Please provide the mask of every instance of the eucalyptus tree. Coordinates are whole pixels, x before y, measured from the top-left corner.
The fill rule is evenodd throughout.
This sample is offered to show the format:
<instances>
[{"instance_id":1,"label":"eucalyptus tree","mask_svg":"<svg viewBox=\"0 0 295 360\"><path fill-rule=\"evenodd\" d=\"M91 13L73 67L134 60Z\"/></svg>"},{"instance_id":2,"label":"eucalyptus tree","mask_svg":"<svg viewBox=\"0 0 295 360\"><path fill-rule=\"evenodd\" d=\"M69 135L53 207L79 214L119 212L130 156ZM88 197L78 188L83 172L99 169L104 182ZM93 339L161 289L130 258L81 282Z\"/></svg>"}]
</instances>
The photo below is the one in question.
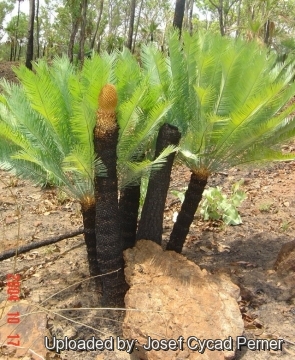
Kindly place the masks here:
<instances>
[{"instance_id":1,"label":"eucalyptus tree","mask_svg":"<svg viewBox=\"0 0 295 360\"><path fill-rule=\"evenodd\" d=\"M14 0L6 0L4 1L0 1L0 29L3 29L3 23L7 15L13 10L14 6Z\"/></svg>"},{"instance_id":2,"label":"eucalyptus tree","mask_svg":"<svg viewBox=\"0 0 295 360\"><path fill-rule=\"evenodd\" d=\"M127 40L126 45L130 50L132 50L134 30L135 14L136 4L136 0L131 0L130 2L130 6L129 25L128 36Z\"/></svg>"},{"instance_id":3,"label":"eucalyptus tree","mask_svg":"<svg viewBox=\"0 0 295 360\"><path fill-rule=\"evenodd\" d=\"M19 59L22 46L22 44L25 40L27 35L28 20L28 16L21 12L16 16L12 17L5 29L5 30L8 35L10 43L10 54L9 59L10 61L14 61L18 58Z\"/></svg>"},{"instance_id":4,"label":"eucalyptus tree","mask_svg":"<svg viewBox=\"0 0 295 360\"><path fill-rule=\"evenodd\" d=\"M186 1L184 0L176 0L175 5L175 10L174 15L173 26L178 29L180 34L181 34L182 30L183 20L184 19L185 5Z\"/></svg>"},{"instance_id":5,"label":"eucalyptus tree","mask_svg":"<svg viewBox=\"0 0 295 360\"><path fill-rule=\"evenodd\" d=\"M27 45L26 62L26 67L31 70L32 70L32 63L34 56L34 31L35 11L35 0L30 0L29 15L28 35Z\"/></svg>"}]
</instances>

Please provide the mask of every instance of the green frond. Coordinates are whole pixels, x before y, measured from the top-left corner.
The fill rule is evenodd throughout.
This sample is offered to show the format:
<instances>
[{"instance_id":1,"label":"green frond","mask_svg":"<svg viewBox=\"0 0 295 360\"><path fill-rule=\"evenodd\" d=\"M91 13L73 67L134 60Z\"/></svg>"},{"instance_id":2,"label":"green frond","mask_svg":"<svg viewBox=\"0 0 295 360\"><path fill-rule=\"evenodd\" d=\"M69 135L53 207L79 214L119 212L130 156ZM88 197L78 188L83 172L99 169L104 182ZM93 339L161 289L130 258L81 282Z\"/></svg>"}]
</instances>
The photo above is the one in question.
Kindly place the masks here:
<instances>
[{"instance_id":1,"label":"green frond","mask_svg":"<svg viewBox=\"0 0 295 360\"><path fill-rule=\"evenodd\" d=\"M72 104L72 111L73 113L69 120L70 130L71 128L72 140L73 144L79 143L78 144L88 150L89 154L93 152L93 130L95 126L96 120L96 112L90 104L84 99L75 99Z\"/></svg>"},{"instance_id":2,"label":"green frond","mask_svg":"<svg viewBox=\"0 0 295 360\"><path fill-rule=\"evenodd\" d=\"M138 63L135 58L127 48L124 48L122 52L117 52L116 60L114 63L111 81L116 87L118 95L119 103L123 103L133 95L134 90L142 80L142 72Z\"/></svg>"},{"instance_id":3,"label":"green frond","mask_svg":"<svg viewBox=\"0 0 295 360\"><path fill-rule=\"evenodd\" d=\"M196 109L188 100L184 103L190 108L194 108L194 114L191 118L190 127L191 132L186 133L181 142L181 150L178 157L192 169L205 168L212 172L246 162L253 163L273 160L290 159L293 155L283 155L272 147L294 137L294 120L291 116L295 109L290 103L295 94L295 87L291 80L294 75L294 67L289 66L275 65L275 58L255 44L249 44L240 40L236 41L226 38L222 38L208 34L194 34L193 39L185 35L183 51L187 65L191 67L190 74L195 65L197 77L190 76L194 82L194 86ZM262 149L261 156L253 154L260 149ZM179 99L183 96L180 92Z\"/></svg>"},{"instance_id":4,"label":"green frond","mask_svg":"<svg viewBox=\"0 0 295 360\"><path fill-rule=\"evenodd\" d=\"M128 161L120 167L120 174L122 174L120 181L120 187L121 189L127 186L135 184L139 182L142 177L147 176L153 171L160 169L165 163L169 155L179 150L179 148L173 145L170 145L165 148L157 158L153 160L144 159L143 161L138 162L134 161L132 162Z\"/></svg>"},{"instance_id":5,"label":"green frond","mask_svg":"<svg viewBox=\"0 0 295 360\"><path fill-rule=\"evenodd\" d=\"M114 63L116 59L116 53L110 54L104 53L100 55L96 54L90 59L85 59L83 67L80 76L76 80L76 84L74 81L72 84L73 88L75 83L76 87L76 91L80 98L82 98L91 105L93 109L97 109L98 103L98 96L103 86L111 80L112 76L112 70ZM73 90L72 93L73 96Z\"/></svg>"},{"instance_id":6,"label":"green frond","mask_svg":"<svg viewBox=\"0 0 295 360\"><path fill-rule=\"evenodd\" d=\"M68 116L62 95L60 90L53 79L53 78L47 65L43 60L34 65L35 73L29 70L24 66L22 65L17 69L15 71L23 86L26 96L28 99L32 108L43 117L52 133L58 138L61 149L66 152L70 145L69 143L70 139L67 135L67 132L65 128L65 122L61 120Z\"/></svg>"},{"instance_id":7,"label":"green frond","mask_svg":"<svg viewBox=\"0 0 295 360\"><path fill-rule=\"evenodd\" d=\"M255 165L276 161L289 161L295 159L295 153L283 154L281 151L259 146L252 146L249 150L235 159L233 157L232 166L240 165L244 166Z\"/></svg>"}]
</instances>

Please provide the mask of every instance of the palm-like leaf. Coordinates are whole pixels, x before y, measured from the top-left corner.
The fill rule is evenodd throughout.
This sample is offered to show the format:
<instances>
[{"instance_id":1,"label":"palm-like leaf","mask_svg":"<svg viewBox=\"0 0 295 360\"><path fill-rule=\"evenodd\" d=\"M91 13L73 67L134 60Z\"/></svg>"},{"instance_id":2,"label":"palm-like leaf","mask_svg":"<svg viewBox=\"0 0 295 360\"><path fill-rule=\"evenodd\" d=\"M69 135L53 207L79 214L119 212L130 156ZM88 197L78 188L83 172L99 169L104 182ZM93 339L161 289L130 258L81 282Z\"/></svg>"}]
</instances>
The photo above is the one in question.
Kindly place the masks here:
<instances>
[{"instance_id":1,"label":"palm-like leaf","mask_svg":"<svg viewBox=\"0 0 295 360\"><path fill-rule=\"evenodd\" d=\"M99 92L107 82L112 81L118 88L119 101L118 112L118 120L120 127L120 137L118 147L118 168L121 180L120 185L125 186L151 169L153 161L144 161L145 148L154 138L156 131L163 122L171 103L160 98L160 87L152 88L149 83L149 76L141 73L139 66L129 51L125 50L121 53L105 54L85 60L84 66L81 72L77 72L66 58L56 58L50 68L43 60L34 65L35 72L31 72L23 66L15 70L22 85L9 84L3 80L4 95L0 98L0 135L2 139L0 161L3 168L16 170L18 175L43 183L50 182L60 186L80 200L94 196L93 183L94 173L105 175L103 164L94 156L93 139L93 129L95 125L95 118L98 105L97 101ZM159 166L159 159L155 159L155 166ZM132 161L138 164L133 166Z\"/></svg>"},{"instance_id":2,"label":"palm-like leaf","mask_svg":"<svg viewBox=\"0 0 295 360\"><path fill-rule=\"evenodd\" d=\"M167 249L174 250L180 252L195 212L200 201L210 173L222 171L237 165L249 165L272 161L295 159L295 154L283 154L280 150L279 145L295 136L294 103L289 102L295 95L295 84L290 81L294 75L293 61L286 66L276 65L274 57L254 43L250 44L239 40L234 40L208 34L184 35L183 47L176 55L177 60L180 52L186 65L178 70L189 74L188 99L194 99L194 107L189 101L188 106L194 109L194 113L189 114L190 131L185 134L180 145L179 158L192 170L192 174L182 207L172 231ZM184 103L183 93L179 92L179 97Z\"/></svg>"},{"instance_id":3,"label":"palm-like leaf","mask_svg":"<svg viewBox=\"0 0 295 360\"><path fill-rule=\"evenodd\" d=\"M293 75L290 67L284 69L280 66L274 66L274 59L255 44L251 44L207 35L185 37L184 42L183 52L192 56L193 60L187 58L187 62L195 63L195 69L197 76L194 80L194 90L199 108L191 119L191 124L195 131L187 134L183 139L181 157L194 170L205 167L210 173L242 163L270 161L272 153L275 160L289 159L292 155L282 155L279 158L276 146L295 135L294 129L295 123L289 116L295 111L295 105L286 106L295 94L295 85L289 82ZM192 47L198 48L192 52ZM259 157L254 154L260 152ZM265 153L265 159L261 155ZM289 120L284 122L284 118Z\"/></svg>"}]
</instances>

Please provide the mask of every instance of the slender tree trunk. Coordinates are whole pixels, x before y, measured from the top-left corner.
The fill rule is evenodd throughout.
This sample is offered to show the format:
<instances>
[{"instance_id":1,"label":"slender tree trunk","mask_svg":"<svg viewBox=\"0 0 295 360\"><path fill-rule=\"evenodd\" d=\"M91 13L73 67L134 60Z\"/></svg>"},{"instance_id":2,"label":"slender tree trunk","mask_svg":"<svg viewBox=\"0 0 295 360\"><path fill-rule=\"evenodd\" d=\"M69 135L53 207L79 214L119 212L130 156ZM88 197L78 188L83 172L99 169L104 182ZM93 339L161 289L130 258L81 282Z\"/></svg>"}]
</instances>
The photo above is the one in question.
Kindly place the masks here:
<instances>
[{"instance_id":1,"label":"slender tree trunk","mask_svg":"<svg viewBox=\"0 0 295 360\"><path fill-rule=\"evenodd\" d=\"M121 236L123 243L123 249L131 248L135 245L136 239L136 234L138 217L140 201L140 185L136 185L127 187L121 191L119 204L120 216L121 232Z\"/></svg>"},{"instance_id":2,"label":"slender tree trunk","mask_svg":"<svg viewBox=\"0 0 295 360\"><path fill-rule=\"evenodd\" d=\"M243 0L239 0L238 8L237 21L237 27L236 34L236 38L238 38L239 34L240 29L239 31L241 16L241 1Z\"/></svg>"},{"instance_id":3,"label":"slender tree trunk","mask_svg":"<svg viewBox=\"0 0 295 360\"><path fill-rule=\"evenodd\" d=\"M134 53L135 49L135 47L138 31L140 19L143 3L143 0L141 0L139 10L136 26L134 35L134 39L132 49L132 53Z\"/></svg>"},{"instance_id":4,"label":"slender tree trunk","mask_svg":"<svg viewBox=\"0 0 295 360\"><path fill-rule=\"evenodd\" d=\"M184 18L185 4L185 0L176 0L175 10L174 14L173 27L177 28L179 31L179 35L181 36L183 20Z\"/></svg>"},{"instance_id":5,"label":"slender tree trunk","mask_svg":"<svg viewBox=\"0 0 295 360\"><path fill-rule=\"evenodd\" d=\"M84 62L85 48L85 38L86 30L87 14L88 0L82 0L82 15L81 20L80 39L79 46L78 59L80 62L81 67L82 67Z\"/></svg>"},{"instance_id":6,"label":"slender tree trunk","mask_svg":"<svg viewBox=\"0 0 295 360\"><path fill-rule=\"evenodd\" d=\"M22 43L21 41L19 45L18 58L18 62L20 59L22 47Z\"/></svg>"},{"instance_id":7,"label":"slender tree trunk","mask_svg":"<svg viewBox=\"0 0 295 360\"><path fill-rule=\"evenodd\" d=\"M212 1L214 0L209 0L210 3L217 9L218 13L219 21L219 25L221 36L224 36L225 34L225 22L224 5L223 0L219 0L219 5L216 3ZM237 1L235 0L234 0L231 5Z\"/></svg>"},{"instance_id":8,"label":"slender tree trunk","mask_svg":"<svg viewBox=\"0 0 295 360\"><path fill-rule=\"evenodd\" d=\"M99 28L102 16L104 3L104 0L100 0L100 5L98 17L97 19L95 32L93 37L91 41L91 45L90 46L91 50L93 50L95 42Z\"/></svg>"},{"instance_id":9,"label":"slender tree trunk","mask_svg":"<svg viewBox=\"0 0 295 360\"><path fill-rule=\"evenodd\" d=\"M68 51L68 56L71 63L73 62L73 54L75 41L76 35L78 31L79 22L79 18L77 17L72 24L72 29L69 42Z\"/></svg>"},{"instance_id":10,"label":"slender tree trunk","mask_svg":"<svg viewBox=\"0 0 295 360\"><path fill-rule=\"evenodd\" d=\"M35 8L35 0L30 0L29 20L28 38L27 51L26 58L26 62L25 64L28 69L32 70L32 63L34 52L34 28Z\"/></svg>"},{"instance_id":11,"label":"slender tree trunk","mask_svg":"<svg viewBox=\"0 0 295 360\"><path fill-rule=\"evenodd\" d=\"M270 43L270 20L268 19L264 25L264 43L268 46Z\"/></svg>"},{"instance_id":12,"label":"slender tree trunk","mask_svg":"<svg viewBox=\"0 0 295 360\"><path fill-rule=\"evenodd\" d=\"M9 61L13 61L14 47L14 41L15 40L11 39L10 44L10 54Z\"/></svg>"},{"instance_id":13,"label":"slender tree trunk","mask_svg":"<svg viewBox=\"0 0 295 360\"><path fill-rule=\"evenodd\" d=\"M148 185L147 192L140 219L136 238L137 240L144 239L151 240L161 245L163 228L163 218L165 203L170 181L170 177L175 154L174 152L167 157L166 162L163 167L151 175ZM164 124L160 129L157 140L156 147L155 157L159 156L162 151L169 145L178 145L181 135L177 128L168 124Z\"/></svg>"},{"instance_id":14,"label":"slender tree trunk","mask_svg":"<svg viewBox=\"0 0 295 360\"><path fill-rule=\"evenodd\" d=\"M17 45L18 42L18 29L19 25L20 9L20 1L22 0L18 0L18 6L17 21L16 26L15 37L15 41ZM14 51L14 62L16 59L17 50L17 46L16 44Z\"/></svg>"},{"instance_id":15,"label":"slender tree trunk","mask_svg":"<svg viewBox=\"0 0 295 360\"><path fill-rule=\"evenodd\" d=\"M36 38L37 48L37 52L36 57L39 58L40 56L40 31L39 14L39 0L36 0Z\"/></svg>"},{"instance_id":16,"label":"slender tree trunk","mask_svg":"<svg viewBox=\"0 0 295 360\"><path fill-rule=\"evenodd\" d=\"M118 128L115 110L117 103L117 96L115 86L108 84L103 87L99 97L99 109L97 113L97 121L94 133L94 141L95 151L106 167L107 171L107 177L95 177L95 184L96 216L96 245L97 257L102 278L103 292L103 305L108 306L112 305L117 306L124 306L124 297L128 287L125 281L124 273L123 246L120 236L120 222L118 204L118 183L116 166L117 160L117 156L116 151L118 139Z\"/></svg>"},{"instance_id":17,"label":"slender tree trunk","mask_svg":"<svg viewBox=\"0 0 295 360\"><path fill-rule=\"evenodd\" d=\"M133 35L134 25L135 16L136 0L131 0L130 3L130 17L129 26L128 37L126 45L126 47L132 50Z\"/></svg>"},{"instance_id":18,"label":"slender tree trunk","mask_svg":"<svg viewBox=\"0 0 295 360\"><path fill-rule=\"evenodd\" d=\"M88 262L90 276L96 276L100 274L99 269L96 252L96 245L95 222L95 217L96 213L95 202L91 202L81 203L82 210L81 208L84 230L84 238L86 246ZM96 277L95 281L98 287L101 288L101 281L100 277Z\"/></svg>"},{"instance_id":19,"label":"slender tree trunk","mask_svg":"<svg viewBox=\"0 0 295 360\"><path fill-rule=\"evenodd\" d=\"M167 245L166 250L173 250L179 253L181 253L184 242L189 231L190 226L193 221L195 213L202 198L202 195L206 185L207 184L208 174L198 174L192 173L189 185L187 190L185 194L185 198L180 211L178 215L172 231L170 237L170 239Z\"/></svg>"},{"instance_id":20,"label":"slender tree trunk","mask_svg":"<svg viewBox=\"0 0 295 360\"><path fill-rule=\"evenodd\" d=\"M224 36L225 34L224 22L224 18L223 5L222 0L220 2L221 5L218 9L219 19L219 23L221 36Z\"/></svg>"},{"instance_id":21,"label":"slender tree trunk","mask_svg":"<svg viewBox=\"0 0 295 360\"><path fill-rule=\"evenodd\" d=\"M189 32L192 37L193 31L193 24L192 20L193 18L193 14L194 0L190 0L189 16Z\"/></svg>"}]
</instances>

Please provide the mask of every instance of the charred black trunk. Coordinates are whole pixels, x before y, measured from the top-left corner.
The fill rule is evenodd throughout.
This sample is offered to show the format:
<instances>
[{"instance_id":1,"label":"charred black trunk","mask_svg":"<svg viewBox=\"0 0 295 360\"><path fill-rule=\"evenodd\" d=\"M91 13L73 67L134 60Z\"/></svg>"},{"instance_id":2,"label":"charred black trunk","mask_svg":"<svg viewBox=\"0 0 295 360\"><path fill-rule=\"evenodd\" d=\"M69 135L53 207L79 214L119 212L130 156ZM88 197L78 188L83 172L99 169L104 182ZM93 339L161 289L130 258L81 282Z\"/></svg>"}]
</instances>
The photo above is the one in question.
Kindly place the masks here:
<instances>
[{"instance_id":1,"label":"charred black trunk","mask_svg":"<svg viewBox=\"0 0 295 360\"><path fill-rule=\"evenodd\" d=\"M188 188L185 194L185 198L180 211L178 215L172 231L170 237L169 241L167 245L166 250L173 250L179 253L181 253L184 242L189 231L190 226L193 221L195 213L202 198L203 192L207 183L207 177L201 177L196 174L192 173L188 187Z\"/></svg>"},{"instance_id":2,"label":"charred black trunk","mask_svg":"<svg viewBox=\"0 0 295 360\"><path fill-rule=\"evenodd\" d=\"M32 70L32 64L34 49L34 28L35 8L35 0L30 0L29 20L28 38L27 47L26 61L25 64L28 69Z\"/></svg>"},{"instance_id":3,"label":"charred black trunk","mask_svg":"<svg viewBox=\"0 0 295 360\"><path fill-rule=\"evenodd\" d=\"M161 169L152 173L149 181L145 200L142 211L141 218L139 222L136 240L145 239L151 240L161 245L163 226L163 218L165 203L170 181L170 177L175 154L174 152L167 157L167 161ZM178 145L181 135L177 128L168 124L164 124L161 128L158 135L156 147L155 157L159 156L162 151L169 145Z\"/></svg>"},{"instance_id":4,"label":"charred black trunk","mask_svg":"<svg viewBox=\"0 0 295 360\"><path fill-rule=\"evenodd\" d=\"M102 275L103 295L102 301L104 306L124 306L124 298L127 288L124 275L123 246L120 236L120 222L118 204L118 185L116 165L117 161L117 156L116 151L118 139L118 126L116 120L115 108L117 102L116 89L111 85L106 85L101 92L99 102L99 110L97 116L97 122L94 133L94 138L95 152L103 162L107 170L107 177L95 177L96 222L95 220L96 242L96 248L98 264Z\"/></svg>"},{"instance_id":5,"label":"charred black trunk","mask_svg":"<svg viewBox=\"0 0 295 360\"><path fill-rule=\"evenodd\" d=\"M120 214L121 236L123 243L123 249L131 248L135 245L136 237L137 224L140 201L140 185L135 185L133 186L127 187L122 191L120 195L119 208Z\"/></svg>"},{"instance_id":6,"label":"charred black trunk","mask_svg":"<svg viewBox=\"0 0 295 360\"><path fill-rule=\"evenodd\" d=\"M84 229L84 238L86 246L88 262L90 276L96 276L100 274L97 260L96 251L96 246L95 223L95 217L96 213L95 206L95 202L88 204L89 203L82 204L82 213ZM101 283L100 277L96 277L95 282L100 289Z\"/></svg>"},{"instance_id":7,"label":"charred black trunk","mask_svg":"<svg viewBox=\"0 0 295 360\"><path fill-rule=\"evenodd\" d=\"M181 35L185 9L185 0L176 0L174 16L173 25L173 27L177 28L179 31L179 35Z\"/></svg>"}]
</instances>

